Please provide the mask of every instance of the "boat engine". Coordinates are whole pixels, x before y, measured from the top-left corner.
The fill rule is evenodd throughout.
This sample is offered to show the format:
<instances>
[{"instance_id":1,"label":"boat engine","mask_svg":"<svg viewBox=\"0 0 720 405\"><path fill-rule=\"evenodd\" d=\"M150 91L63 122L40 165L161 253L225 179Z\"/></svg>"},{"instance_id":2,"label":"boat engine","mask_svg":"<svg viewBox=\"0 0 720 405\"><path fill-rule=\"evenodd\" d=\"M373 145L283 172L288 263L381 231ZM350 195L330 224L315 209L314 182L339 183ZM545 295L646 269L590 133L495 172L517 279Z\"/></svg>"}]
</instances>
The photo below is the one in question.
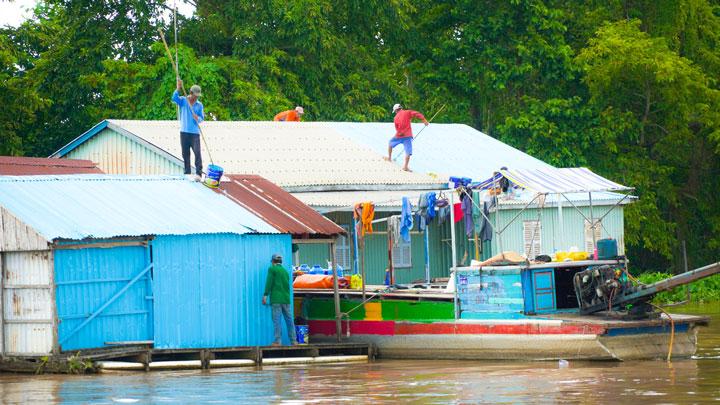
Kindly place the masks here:
<instances>
[{"instance_id":1,"label":"boat engine","mask_svg":"<svg viewBox=\"0 0 720 405\"><path fill-rule=\"evenodd\" d=\"M649 302L657 293L669 290L712 275L720 273L720 261L712 264L671 277L648 285L642 284L634 285L629 281L624 268L620 265L604 265L590 268L575 274L573 281L580 312L584 314L621 309L628 310L627 316L638 318L652 316L659 316L652 308Z\"/></svg>"},{"instance_id":2,"label":"boat engine","mask_svg":"<svg viewBox=\"0 0 720 405\"><path fill-rule=\"evenodd\" d=\"M579 307L582 313L588 313L611 309L625 303L624 297L629 293L636 291L636 287L629 281L622 267L607 265L595 267L576 273L573 280ZM641 308L643 313L647 312L647 308Z\"/></svg>"}]
</instances>

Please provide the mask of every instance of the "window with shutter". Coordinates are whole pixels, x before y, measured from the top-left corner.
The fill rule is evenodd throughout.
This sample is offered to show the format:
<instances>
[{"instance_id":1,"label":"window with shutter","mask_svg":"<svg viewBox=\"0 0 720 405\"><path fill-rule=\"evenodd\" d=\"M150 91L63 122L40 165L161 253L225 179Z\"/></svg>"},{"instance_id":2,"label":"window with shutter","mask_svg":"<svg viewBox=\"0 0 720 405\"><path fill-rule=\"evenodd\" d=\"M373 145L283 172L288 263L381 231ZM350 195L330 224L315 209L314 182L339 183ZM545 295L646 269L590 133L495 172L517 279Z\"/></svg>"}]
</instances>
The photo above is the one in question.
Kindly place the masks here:
<instances>
[{"instance_id":1,"label":"window with shutter","mask_svg":"<svg viewBox=\"0 0 720 405\"><path fill-rule=\"evenodd\" d=\"M591 254L594 252L593 240L593 236L590 222L588 220L584 220L584 233L585 247L585 251ZM594 230L595 236L595 242L601 238L601 225L597 222Z\"/></svg>"},{"instance_id":2,"label":"window with shutter","mask_svg":"<svg viewBox=\"0 0 720 405\"><path fill-rule=\"evenodd\" d=\"M524 253L527 255L528 259L532 259L541 254L541 223L536 220L523 221Z\"/></svg>"},{"instance_id":3,"label":"window with shutter","mask_svg":"<svg viewBox=\"0 0 720 405\"><path fill-rule=\"evenodd\" d=\"M337 240L335 247L336 258L337 262L343 269L348 270L352 270L353 259L352 258L352 247L350 244L350 239L346 236L340 236ZM350 227L343 225L342 227L346 232L349 236Z\"/></svg>"},{"instance_id":4,"label":"window with shutter","mask_svg":"<svg viewBox=\"0 0 720 405\"><path fill-rule=\"evenodd\" d=\"M411 242L406 242L401 239L398 245L393 247L392 253L393 265L394 268L408 268L412 267L411 250Z\"/></svg>"}]
</instances>

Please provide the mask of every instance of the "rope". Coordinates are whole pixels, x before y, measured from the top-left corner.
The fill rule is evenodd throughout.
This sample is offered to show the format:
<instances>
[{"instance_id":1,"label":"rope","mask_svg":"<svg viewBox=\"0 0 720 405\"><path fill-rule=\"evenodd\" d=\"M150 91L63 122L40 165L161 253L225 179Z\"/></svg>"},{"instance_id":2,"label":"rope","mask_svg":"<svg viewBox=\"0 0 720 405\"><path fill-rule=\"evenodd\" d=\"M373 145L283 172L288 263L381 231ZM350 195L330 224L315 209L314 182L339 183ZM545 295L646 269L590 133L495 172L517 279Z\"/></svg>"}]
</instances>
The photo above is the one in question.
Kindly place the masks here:
<instances>
[{"instance_id":1,"label":"rope","mask_svg":"<svg viewBox=\"0 0 720 405\"><path fill-rule=\"evenodd\" d=\"M670 338L667 358L666 360L668 363L671 362L671 357L673 348L674 338L675 332L674 321L668 312L667 312L662 308L654 304L650 303L649 304L659 310L667 316L670 321L671 325L671 333Z\"/></svg>"}]
</instances>

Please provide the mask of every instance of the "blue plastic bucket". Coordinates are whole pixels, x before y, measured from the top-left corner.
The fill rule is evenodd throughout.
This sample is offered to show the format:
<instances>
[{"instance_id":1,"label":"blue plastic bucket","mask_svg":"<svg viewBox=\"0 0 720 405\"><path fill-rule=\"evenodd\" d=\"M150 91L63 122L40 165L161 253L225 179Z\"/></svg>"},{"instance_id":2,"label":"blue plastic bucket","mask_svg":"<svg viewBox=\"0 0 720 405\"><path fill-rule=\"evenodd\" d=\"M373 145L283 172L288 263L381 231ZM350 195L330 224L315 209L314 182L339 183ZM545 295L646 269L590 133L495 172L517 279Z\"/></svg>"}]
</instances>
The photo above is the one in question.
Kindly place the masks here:
<instances>
[{"instance_id":1,"label":"blue plastic bucket","mask_svg":"<svg viewBox=\"0 0 720 405\"><path fill-rule=\"evenodd\" d=\"M308 344L309 342L309 329L308 325L296 325L295 327L296 331L296 335L297 343L300 344Z\"/></svg>"},{"instance_id":2,"label":"blue plastic bucket","mask_svg":"<svg viewBox=\"0 0 720 405\"><path fill-rule=\"evenodd\" d=\"M220 180L223 174L223 168L216 165L212 164L208 166L208 170L205 179L205 185L211 188L216 188L219 186Z\"/></svg>"}]
</instances>

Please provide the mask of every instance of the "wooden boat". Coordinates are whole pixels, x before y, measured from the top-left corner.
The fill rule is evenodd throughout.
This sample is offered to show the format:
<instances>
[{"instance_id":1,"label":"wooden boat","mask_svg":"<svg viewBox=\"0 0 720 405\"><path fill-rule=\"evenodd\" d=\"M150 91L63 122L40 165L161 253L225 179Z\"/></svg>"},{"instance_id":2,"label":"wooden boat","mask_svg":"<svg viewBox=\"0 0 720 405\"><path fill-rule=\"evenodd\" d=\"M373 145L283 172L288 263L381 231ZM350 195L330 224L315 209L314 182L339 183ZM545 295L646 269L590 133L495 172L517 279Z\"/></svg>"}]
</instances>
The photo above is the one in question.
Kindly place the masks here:
<instances>
[{"instance_id":1,"label":"wooden boat","mask_svg":"<svg viewBox=\"0 0 720 405\"><path fill-rule=\"evenodd\" d=\"M453 292L429 288L413 288L405 290L384 290L385 286L370 287L364 302L360 290L340 290L340 332L343 341L373 343L378 357L401 359L502 359L535 360L570 359L589 360L629 360L666 358L672 344L672 358L691 357L696 351L698 328L710 322L708 317L688 315L627 312L629 304L639 308L644 302L637 295L649 300L658 290L652 287L629 289L616 297L617 301L609 303L609 310L584 315L573 284L574 277L584 271L615 266L619 269L624 268L624 262L614 260L570 262L473 268L458 268L455 274L456 287ZM296 311L308 320L311 342L336 341L337 327L332 290L296 290ZM720 265L715 265L689 272L683 281L687 282L719 272Z\"/></svg>"}]
</instances>

